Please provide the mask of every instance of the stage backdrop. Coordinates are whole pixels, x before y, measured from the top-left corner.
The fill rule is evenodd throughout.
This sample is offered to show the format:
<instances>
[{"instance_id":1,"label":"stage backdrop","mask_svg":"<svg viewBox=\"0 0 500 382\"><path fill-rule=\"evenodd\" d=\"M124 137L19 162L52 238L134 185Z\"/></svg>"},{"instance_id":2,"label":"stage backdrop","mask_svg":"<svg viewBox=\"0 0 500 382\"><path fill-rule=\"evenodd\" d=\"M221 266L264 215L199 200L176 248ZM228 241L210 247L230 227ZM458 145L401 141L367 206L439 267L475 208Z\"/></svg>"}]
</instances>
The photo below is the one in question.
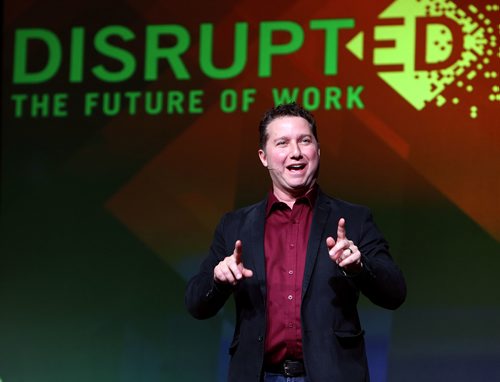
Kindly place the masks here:
<instances>
[{"instance_id":1,"label":"stage backdrop","mask_svg":"<svg viewBox=\"0 0 500 382\"><path fill-rule=\"evenodd\" d=\"M274 104L296 100L317 116L322 157L320 185L328 194L370 206L408 280L408 299L403 307L394 313L377 308L364 299L360 303L373 381L500 381L500 154L499 3L493 0L273 1L183 1L157 0L101 1L7 0L3 2L0 318L0 382L224 381L228 359L227 347L233 332L233 307L230 303L213 320L197 321L186 313L182 299L187 279L194 274L210 243L216 222L224 212L262 199L271 185L257 157L257 124L263 112Z\"/></svg>"}]
</instances>

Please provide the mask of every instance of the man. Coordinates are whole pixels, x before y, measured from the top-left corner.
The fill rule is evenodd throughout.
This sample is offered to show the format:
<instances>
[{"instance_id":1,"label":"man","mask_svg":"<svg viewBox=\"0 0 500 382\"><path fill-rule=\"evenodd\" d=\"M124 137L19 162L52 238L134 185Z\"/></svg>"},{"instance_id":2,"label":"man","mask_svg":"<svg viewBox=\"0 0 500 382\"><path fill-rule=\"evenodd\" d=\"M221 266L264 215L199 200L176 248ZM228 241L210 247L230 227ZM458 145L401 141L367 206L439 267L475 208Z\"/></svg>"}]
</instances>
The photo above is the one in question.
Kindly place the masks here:
<instances>
[{"instance_id":1,"label":"man","mask_svg":"<svg viewBox=\"0 0 500 382\"><path fill-rule=\"evenodd\" d=\"M259 158L269 172L272 182L272 190L266 199L254 205L226 214L217 227L209 254L202 264L199 273L189 281L186 291L186 306L193 316L202 320L215 315L232 294L236 304L236 324L234 336L229 352L231 356L229 382L263 381L354 382L369 381L363 334L356 307L360 291L377 305L394 310L404 302L407 288L401 272L390 256L387 243L376 227L367 208L329 197L320 190L317 184L320 156L315 120L311 114L293 102L276 107L267 112L260 124L260 141Z\"/></svg>"}]
</instances>

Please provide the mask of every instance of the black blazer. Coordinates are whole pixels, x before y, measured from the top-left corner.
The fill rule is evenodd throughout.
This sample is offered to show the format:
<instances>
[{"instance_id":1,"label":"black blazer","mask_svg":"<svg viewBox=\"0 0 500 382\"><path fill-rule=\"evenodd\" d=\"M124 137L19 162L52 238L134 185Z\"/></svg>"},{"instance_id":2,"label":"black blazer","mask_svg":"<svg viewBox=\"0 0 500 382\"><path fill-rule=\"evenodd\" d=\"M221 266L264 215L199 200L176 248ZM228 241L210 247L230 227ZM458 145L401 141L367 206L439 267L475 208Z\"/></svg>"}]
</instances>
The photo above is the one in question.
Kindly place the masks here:
<instances>
[{"instance_id":1,"label":"black blazer","mask_svg":"<svg viewBox=\"0 0 500 382\"><path fill-rule=\"evenodd\" d=\"M356 308L360 291L373 302L384 308L395 309L403 303L406 295L406 286L402 273L390 256L387 243L373 222L371 214L367 208L329 197L320 191L315 204L307 251L302 290L301 319L304 362L310 382L354 382L369 381L363 333ZM264 246L264 235L266 200L224 215L217 227L209 254L202 263L199 273L190 280L186 289L185 300L188 310L195 318L204 319L215 315L224 304L230 295L234 296L236 308L236 323L234 337L229 350L231 357L228 381L235 382L260 382L263 365L266 328L266 284ZM329 257L325 239L329 236L336 238L338 222L342 216L346 221L346 236L358 246L362 256L363 270L354 276L346 275ZM225 257L232 254L237 239L242 240L244 265L253 271L253 277L243 280L235 287L217 284L213 280L213 268Z\"/></svg>"}]
</instances>

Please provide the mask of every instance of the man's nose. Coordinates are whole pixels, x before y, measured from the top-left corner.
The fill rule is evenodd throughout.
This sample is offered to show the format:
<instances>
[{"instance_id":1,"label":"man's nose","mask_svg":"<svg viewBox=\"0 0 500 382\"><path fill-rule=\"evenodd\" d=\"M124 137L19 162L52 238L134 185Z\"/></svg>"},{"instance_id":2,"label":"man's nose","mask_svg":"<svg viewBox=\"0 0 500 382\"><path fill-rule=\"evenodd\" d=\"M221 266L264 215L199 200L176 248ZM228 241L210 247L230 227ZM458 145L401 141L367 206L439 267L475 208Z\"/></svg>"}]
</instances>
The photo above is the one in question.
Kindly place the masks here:
<instances>
[{"instance_id":1,"label":"man's nose","mask_svg":"<svg viewBox=\"0 0 500 382\"><path fill-rule=\"evenodd\" d=\"M297 142L293 142L291 145L291 157L294 158L299 158L302 156L301 153L300 147L298 143Z\"/></svg>"}]
</instances>

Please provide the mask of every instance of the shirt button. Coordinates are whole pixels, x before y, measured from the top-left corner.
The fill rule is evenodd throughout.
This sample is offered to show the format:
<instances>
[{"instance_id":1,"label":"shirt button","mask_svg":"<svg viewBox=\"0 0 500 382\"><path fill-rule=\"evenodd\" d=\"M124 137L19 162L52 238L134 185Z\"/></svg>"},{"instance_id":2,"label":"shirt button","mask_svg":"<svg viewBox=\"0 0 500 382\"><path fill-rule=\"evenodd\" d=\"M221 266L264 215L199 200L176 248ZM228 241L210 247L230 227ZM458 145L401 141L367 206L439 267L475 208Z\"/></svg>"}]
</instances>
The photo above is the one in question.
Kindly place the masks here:
<instances>
[{"instance_id":1,"label":"shirt button","mask_svg":"<svg viewBox=\"0 0 500 382\"><path fill-rule=\"evenodd\" d=\"M288 295L288 299L291 300L293 299L293 296L292 295Z\"/></svg>"},{"instance_id":2,"label":"shirt button","mask_svg":"<svg viewBox=\"0 0 500 382\"><path fill-rule=\"evenodd\" d=\"M293 323L291 322L289 322L288 327L292 328L293 327Z\"/></svg>"},{"instance_id":3,"label":"shirt button","mask_svg":"<svg viewBox=\"0 0 500 382\"><path fill-rule=\"evenodd\" d=\"M257 338L258 342L262 342L263 340L263 336L258 336L258 340Z\"/></svg>"},{"instance_id":4,"label":"shirt button","mask_svg":"<svg viewBox=\"0 0 500 382\"><path fill-rule=\"evenodd\" d=\"M290 248L294 248L295 246L296 245L292 243L291 245L290 243Z\"/></svg>"},{"instance_id":5,"label":"shirt button","mask_svg":"<svg viewBox=\"0 0 500 382\"><path fill-rule=\"evenodd\" d=\"M290 270L288 271L289 275L293 275L294 272L292 271L294 270Z\"/></svg>"}]
</instances>

